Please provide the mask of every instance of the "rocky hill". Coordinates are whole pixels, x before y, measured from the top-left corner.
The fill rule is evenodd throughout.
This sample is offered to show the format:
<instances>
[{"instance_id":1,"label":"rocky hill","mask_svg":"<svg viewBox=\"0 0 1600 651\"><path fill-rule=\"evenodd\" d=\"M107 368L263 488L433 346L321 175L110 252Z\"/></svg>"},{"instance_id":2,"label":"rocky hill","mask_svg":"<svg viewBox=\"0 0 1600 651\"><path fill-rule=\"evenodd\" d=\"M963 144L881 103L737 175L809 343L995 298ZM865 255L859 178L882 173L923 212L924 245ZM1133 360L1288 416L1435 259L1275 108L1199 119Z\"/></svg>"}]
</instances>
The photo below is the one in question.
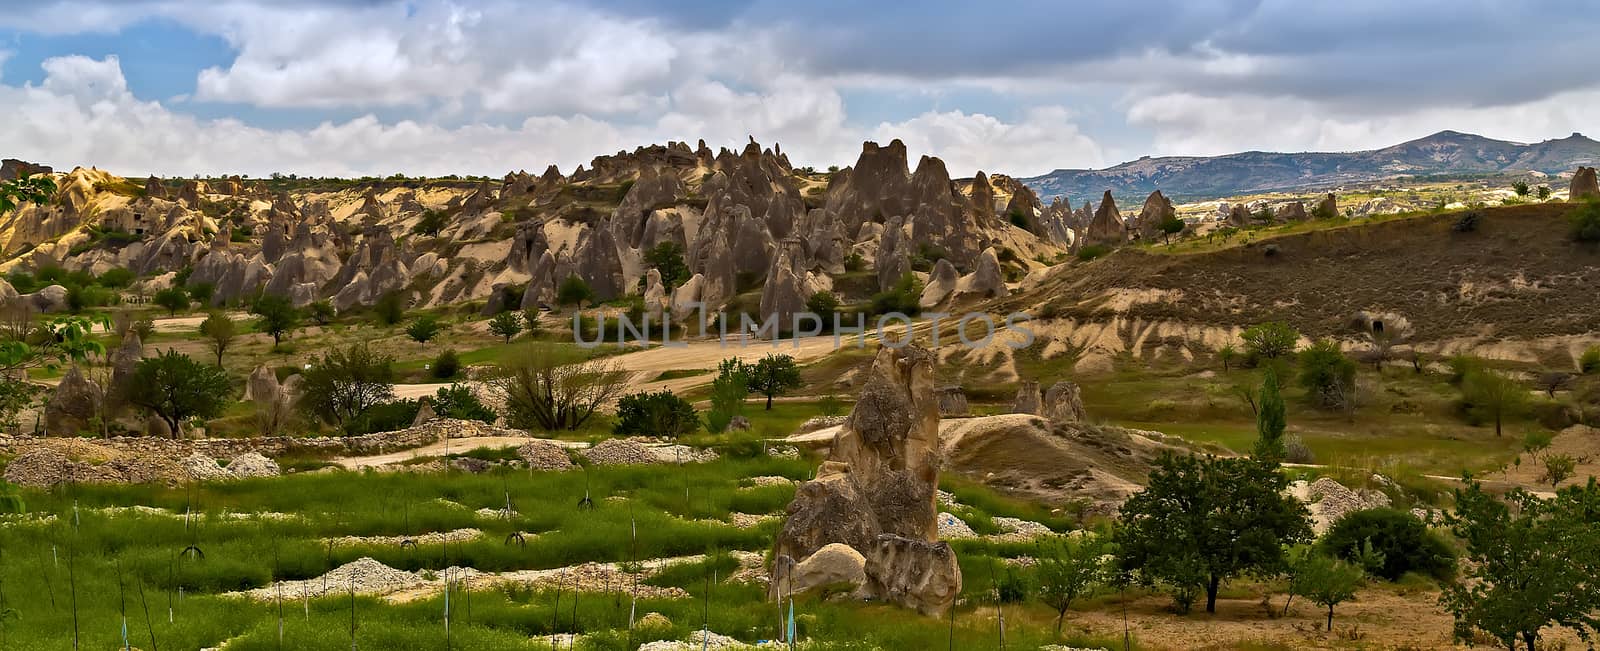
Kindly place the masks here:
<instances>
[{"instance_id":1,"label":"rocky hill","mask_svg":"<svg viewBox=\"0 0 1600 651\"><path fill-rule=\"evenodd\" d=\"M1038 220L1043 206L1026 186L1001 174L953 181L939 158L924 157L910 170L903 143L866 143L855 166L824 174L793 168L779 147L763 148L752 140L740 152L672 142L596 158L566 175L552 165L538 176L516 171L499 180L417 179L360 180L130 180L91 168L59 173L8 160L6 172L54 173L60 190L46 205L25 207L0 217L0 272L56 267L97 274L126 267L143 279L133 289L148 293L176 281L211 284L213 304L245 300L258 291L290 297L298 306L329 298L340 311L370 304L397 291L418 307L484 299L493 305L550 305L560 283L572 275L584 279L601 302L638 294L655 315L699 300L714 309L760 287L760 311L787 319L813 292L833 287L834 279L859 271L876 275L860 289L868 293L891 287L905 272L940 262L952 273L988 279L973 300L1004 294L1004 277L1019 278L1064 248ZM689 277L663 281L646 260L646 252L668 243L682 254Z\"/></svg>"},{"instance_id":2,"label":"rocky hill","mask_svg":"<svg viewBox=\"0 0 1600 651\"><path fill-rule=\"evenodd\" d=\"M1554 176L1600 160L1600 142L1575 133L1568 137L1531 144L1503 141L1455 131L1443 131L1423 138L1375 150L1350 152L1279 153L1254 151L1214 157L1171 156L1145 157L1102 170L1064 169L1021 180L1047 201L1058 196L1074 201L1090 199L1109 189L1119 200L1137 200L1158 189L1178 201L1202 200L1268 191L1318 188L1406 176L1540 173Z\"/></svg>"}]
</instances>

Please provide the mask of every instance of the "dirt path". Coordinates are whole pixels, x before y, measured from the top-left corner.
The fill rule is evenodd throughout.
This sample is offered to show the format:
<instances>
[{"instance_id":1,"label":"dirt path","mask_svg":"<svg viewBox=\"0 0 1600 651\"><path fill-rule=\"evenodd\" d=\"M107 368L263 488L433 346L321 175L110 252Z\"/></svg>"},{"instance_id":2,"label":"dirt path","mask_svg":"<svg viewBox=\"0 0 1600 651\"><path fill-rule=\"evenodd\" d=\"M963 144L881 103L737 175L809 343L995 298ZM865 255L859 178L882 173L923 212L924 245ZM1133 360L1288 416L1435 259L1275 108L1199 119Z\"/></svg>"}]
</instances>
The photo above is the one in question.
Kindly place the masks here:
<instances>
[{"instance_id":1,"label":"dirt path","mask_svg":"<svg viewBox=\"0 0 1600 651\"><path fill-rule=\"evenodd\" d=\"M337 458L332 461L346 469L355 470L384 466L426 456L443 456L448 453L487 447L492 448L515 447L534 441L542 441L552 443L563 447L576 449L587 447L587 443L528 437L503 437L479 437L451 439L412 449L370 456Z\"/></svg>"}]
</instances>

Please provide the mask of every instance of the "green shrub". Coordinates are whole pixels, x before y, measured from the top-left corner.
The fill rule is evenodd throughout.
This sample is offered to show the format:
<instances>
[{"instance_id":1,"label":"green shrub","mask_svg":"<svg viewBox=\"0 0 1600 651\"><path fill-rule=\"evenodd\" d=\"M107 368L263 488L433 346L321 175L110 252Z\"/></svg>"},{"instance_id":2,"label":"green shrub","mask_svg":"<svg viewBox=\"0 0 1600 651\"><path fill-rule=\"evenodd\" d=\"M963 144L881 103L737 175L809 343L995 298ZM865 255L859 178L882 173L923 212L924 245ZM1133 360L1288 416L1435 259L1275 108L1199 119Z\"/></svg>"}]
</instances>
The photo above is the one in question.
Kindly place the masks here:
<instances>
[{"instance_id":1,"label":"green shrub","mask_svg":"<svg viewBox=\"0 0 1600 651\"><path fill-rule=\"evenodd\" d=\"M1457 355L1450 358L1447 362L1449 370L1448 382L1453 385L1459 385L1470 375L1485 368L1484 361L1480 358L1468 355Z\"/></svg>"},{"instance_id":2,"label":"green shrub","mask_svg":"<svg viewBox=\"0 0 1600 651\"><path fill-rule=\"evenodd\" d=\"M706 417L706 429L712 433L721 433L725 431L733 418L742 414L749 385L749 378L744 366L738 358L730 358L722 361L719 365L719 374L712 382L711 408Z\"/></svg>"},{"instance_id":3,"label":"green shrub","mask_svg":"<svg viewBox=\"0 0 1600 651\"><path fill-rule=\"evenodd\" d=\"M1593 374L1600 373L1600 345L1586 349L1580 357L1579 362L1579 368L1583 374Z\"/></svg>"},{"instance_id":4,"label":"green shrub","mask_svg":"<svg viewBox=\"0 0 1600 651\"><path fill-rule=\"evenodd\" d=\"M113 288L125 288L131 285L137 277L133 272L125 268L118 267L106 271L97 279L97 283L104 287Z\"/></svg>"},{"instance_id":5,"label":"green shrub","mask_svg":"<svg viewBox=\"0 0 1600 651\"><path fill-rule=\"evenodd\" d=\"M488 423L494 422L498 415L495 411L483 404L469 386L454 382L451 386L438 389L434 396L433 412L442 417L469 420L476 420Z\"/></svg>"},{"instance_id":6,"label":"green shrub","mask_svg":"<svg viewBox=\"0 0 1600 651\"><path fill-rule=\"evenodd\" d=\"M657 392L632 394L622 397L617 404L617 421L612 431L619 436L661 436L676 438L690 434L699 428L700 423L692 405L669 390L664 389Z\"/></svg>"},{"instance_id":7,"label":"green shrub","mask_svg":"<svg viewBox=\"0 0 1600 651\"><path fill-rule=\"evenodd\" d=\"M914 275L909 272L901 276L895 286L888 290L874 295L871 300L871 314L878 315L893 313L898 313L910 316L918 314L920 310L920 296L922 289L921 284Z\"/></svg>"},{"instance_id":8,"label":"green shrub","mask_svg":"<svg viewBox=\"0 0 1600 651\"><path fill-rule=\"evenodd\" d=\"M380 297L374 306L374 313L383 325L396 325L404 319L404 313L407 306L404 298L400 292L389 292Z\"/></svg>"},{"instance_id":9,"label":"green shrub","mask_svg":"<svg viewBox=\"0 0 1600 651\"><path fill-rule=\"evenodd\" d=\"M1600 201L1589 199L1569 214L1570 230L1571 236L1574 240L1582 242L1600 242Z\"/></svg>"},{"instance_id":10,"label":"green shrub","mask_svg":"<svg viewBox=\"0 0 1600 651\"><path fill-rule=\"evenodd\" d=\"M585 302L593 302L595 294L586 281L574 274L567 277L560 285L557 292L557 302L561 305L581 306Z\"/></svg>"},{"instance_id":11,"label":"green shrub","mask_svg":"<svg viewBox=\"0 0 1600 651\"><path fill-rule=\"evenodd\" d=\"M453 349L445 349L436 356L431 366L430 370L433 377L439 379L451 379L458 375L461 367L458 355Z\"/></svg>"},{"instance_id":12,"label":"green shrub","mask_svg":"<svg viewBox=\"0 0 1600 651\"><path fill-rule=\"evenodd\" d=\"M1105 245L1097 244L1091 244L1083 247L1077 252L1077 258L1081 261L1091 261L1110 253L1111 248Z\"/></svg>"},{"instance_id":13,"label":"green shrub","mask_svg":"<svg viewBox=\"0 0 1600 651\"><path fill-rule=\"evenodd\" d=\"M1252 326L1244 331L1241 336L1245 346L1246 361L1253 365L1264 359L1276 359L1292 355L1296 350L1299 334L1293 327L1281 322L1269 322Z\"/></svg>"},{"instance_id":14,"label":"green shrub","mask_svg":"<svg viewBox=\"0 0 1600 651\"><path fill-rule=\"evenodd\" d=\"M1325 339L1316 341L1299 354L1300 371L1299 381L1314 405L1323 408L1335 409L1349 406L1354 397L1356 366L1355 362L1346 357L1337 343L1332 340Z\"/></svg>"},{"instance_id":15,"label":"green shrub","mask_svg":"<svg viewBox=\"0 0 1600 651\"><path fill-rule=\"evenodd\" d=\"M1383 555L1383 564L1373 572L1389 581L1396 581L1409 572L1424 574L1442 580L1450 578L1455 571L1455 552L1440 536L1430 531L1424 523L1409 513L1393 508L1378 508L1357 511L1346 515L1335 523L1320 543L1327 554L1355 562L1364 543L1370 543L1373 552Z\"/></svg>"},{"instance_id":16,"label":"green shrub","mask_svg":"<svg viewBox=\"0 0 1600 651\"><path fill-rule=\"evenodd\" d=\"M420 401L409 399L402 399L372 405L361 412L349 422L346 429L348 433L353 435L400 430L411 426L420 409Z\"/></svg>"}]
</instances>

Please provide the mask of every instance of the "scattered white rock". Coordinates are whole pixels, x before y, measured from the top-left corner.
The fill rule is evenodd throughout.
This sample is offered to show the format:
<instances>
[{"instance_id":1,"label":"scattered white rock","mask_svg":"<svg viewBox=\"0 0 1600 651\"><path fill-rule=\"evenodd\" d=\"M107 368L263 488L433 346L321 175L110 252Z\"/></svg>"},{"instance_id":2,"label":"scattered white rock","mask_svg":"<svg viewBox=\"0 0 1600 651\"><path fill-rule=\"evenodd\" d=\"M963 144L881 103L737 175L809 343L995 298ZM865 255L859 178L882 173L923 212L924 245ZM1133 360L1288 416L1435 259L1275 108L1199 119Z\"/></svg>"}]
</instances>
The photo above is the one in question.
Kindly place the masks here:
<instances>
[{"instance_id":1,"label":"scattered white rock","mask_svg":"<svg viewBox=\"0 0 1600 651\"><path fill-rule=\"evenodd\" d=\"M937 515L938 527L938 536L940 540L949 540L972 539L980 537L965 522L956 516L947 512L942 512Z\"/></svg>"},{"instance_id":2,"label":"scattered white rock","mask_svg":"<svg viewBox=\"0 0 1600 651\"><path fill-rule=\"evenodd\" d=\"M225 469L228 474L235 478L275 477L281 475L281 470L278 464L273 460L255 452L247 452L236 457L229 462Z\"/></svg>"}]
</instances>

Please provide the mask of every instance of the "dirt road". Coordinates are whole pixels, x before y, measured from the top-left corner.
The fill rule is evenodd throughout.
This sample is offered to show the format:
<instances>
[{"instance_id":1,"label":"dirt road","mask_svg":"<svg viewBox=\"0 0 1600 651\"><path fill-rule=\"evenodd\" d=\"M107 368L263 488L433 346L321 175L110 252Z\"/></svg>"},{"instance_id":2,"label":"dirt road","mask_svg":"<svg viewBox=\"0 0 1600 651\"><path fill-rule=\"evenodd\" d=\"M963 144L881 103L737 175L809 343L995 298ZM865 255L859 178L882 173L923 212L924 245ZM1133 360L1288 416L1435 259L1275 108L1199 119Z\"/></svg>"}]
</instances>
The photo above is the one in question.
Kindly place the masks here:
<instances>
[{"instance_id":1,"label":"dirt road","mask_svg":"<svg viewBox=\"0 0 1600 651\"><path fill-rule=\"evenodd\" d=\"M371 456L337 458L332 461L345 469L356 470L393 464L420 457L433 456L443 456L449 453L458 453L477 448L494 448L517 447L532 441L543 441L569 448L581 448L588 447L586 443L527 437L500 436L502 437L479 437L451 439L416 448Z\"/></svg>"}]
</instances>

